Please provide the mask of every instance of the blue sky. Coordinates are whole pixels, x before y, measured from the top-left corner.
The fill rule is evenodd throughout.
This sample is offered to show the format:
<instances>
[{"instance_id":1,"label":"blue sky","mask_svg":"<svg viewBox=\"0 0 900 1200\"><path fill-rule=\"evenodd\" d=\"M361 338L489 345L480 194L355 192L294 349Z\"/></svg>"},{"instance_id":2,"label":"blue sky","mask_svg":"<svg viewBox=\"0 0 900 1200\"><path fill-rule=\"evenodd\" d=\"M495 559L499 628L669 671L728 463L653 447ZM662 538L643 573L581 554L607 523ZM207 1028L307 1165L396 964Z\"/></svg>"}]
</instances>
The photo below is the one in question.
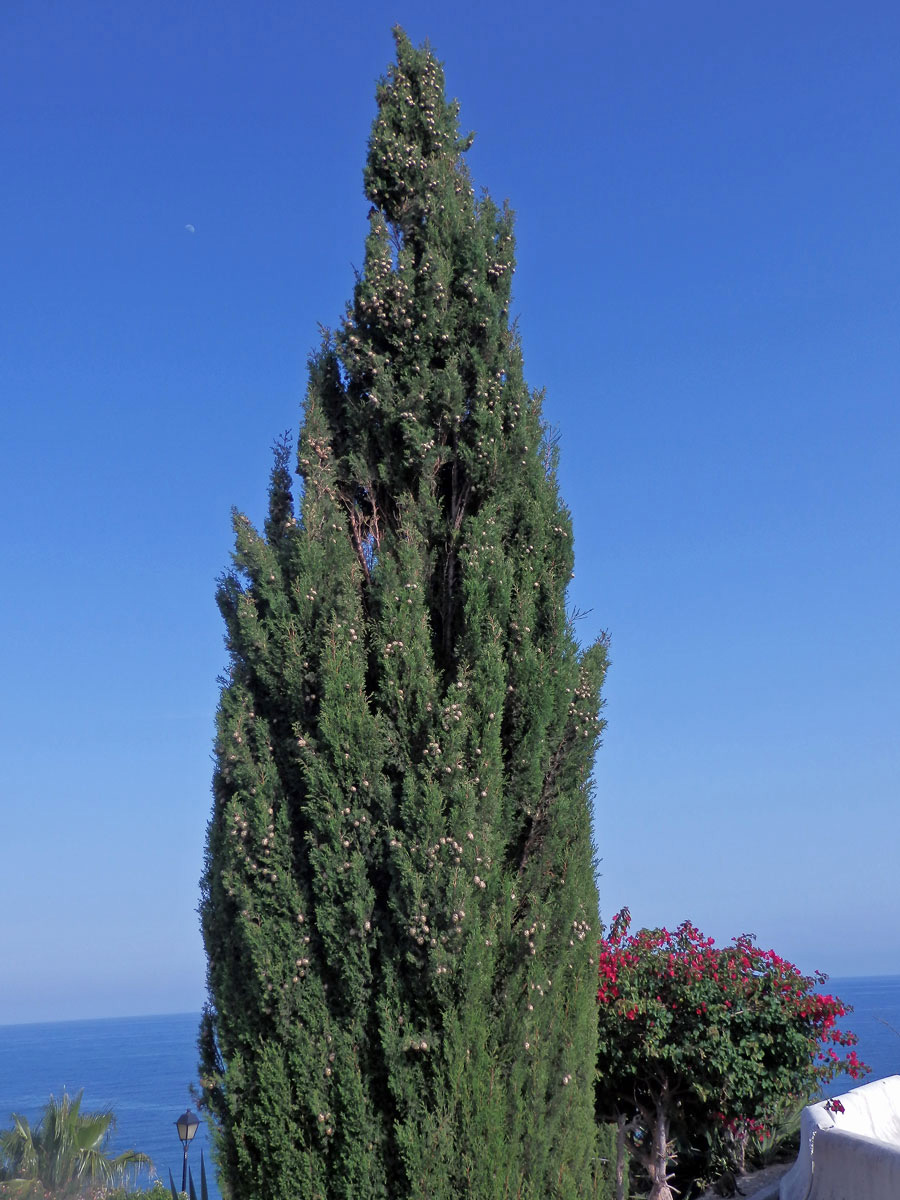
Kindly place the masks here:
<instances>
[{"instance_id":1,"label":"blue sky","mask_svg":"<svg viewBox=\"0 0 900 1200\"><path fill-rule=\"evenodd\" d=\"M348 299L366 228L361 176L376 79L392 58L391 25L434 43L475 144L468 158L475 180L518 211L516 300L529 383L547 390L546 415L561 430L563 494L574 512L577 564L571 595L585 639L606 628L613 639L605 743L597 762L596 829L603 917L628 903L638 924L674 924L687 916L720 940L747 931L805 967L839 975L900 972L899 679L900 90L896 70L900 9L887 1L724 4L703 0L541 4L372 2L327 6L229 0L135 4L12 0L0 16L4 249L0 352L5 537L2 831L0 845L0 1022L199 1009L205 970L195 913L209 798L213 717L225 656L213 588L230 555L230 505L261 515L273 438L298 424L307 355Z\"/></svg>"}]
</instances>

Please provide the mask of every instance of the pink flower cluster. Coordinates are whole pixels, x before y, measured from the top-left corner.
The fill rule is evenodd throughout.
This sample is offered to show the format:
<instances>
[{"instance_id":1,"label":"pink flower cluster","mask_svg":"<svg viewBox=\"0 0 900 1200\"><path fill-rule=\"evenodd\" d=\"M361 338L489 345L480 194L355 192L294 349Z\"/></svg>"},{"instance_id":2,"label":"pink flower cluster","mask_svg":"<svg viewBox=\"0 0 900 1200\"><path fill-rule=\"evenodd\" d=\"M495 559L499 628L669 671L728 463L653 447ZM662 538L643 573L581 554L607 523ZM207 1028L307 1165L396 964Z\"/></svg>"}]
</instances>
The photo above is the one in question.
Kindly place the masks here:
<instances>
[{"instance_id":1,"label":"pink flower cluster","mask_svg":"<svg viewBox=\"0 0 900 1200\"><path fill-rule=\"evenodd\" d=\"M869 1071L852 1048L857 1042L854 1034L837 1028L837 1021L848 1013L845 1005L835 996L815 991L828 978L819 972L810 978L776 952L759 948L748 934L720 949L687 920L676 929L643 929L631 935L629 911L623 908L598 946L598 1004L632 1027L641 1026L645 1036L662 1023L668 1036L701 1045L705 1028L740 1020L743 1027L793 1031L805 1037L816 1078L831 1078L841 1070L855 1079ZM841 1057L835 1047L847 1049Z\"/></svg>"}]
</instances>

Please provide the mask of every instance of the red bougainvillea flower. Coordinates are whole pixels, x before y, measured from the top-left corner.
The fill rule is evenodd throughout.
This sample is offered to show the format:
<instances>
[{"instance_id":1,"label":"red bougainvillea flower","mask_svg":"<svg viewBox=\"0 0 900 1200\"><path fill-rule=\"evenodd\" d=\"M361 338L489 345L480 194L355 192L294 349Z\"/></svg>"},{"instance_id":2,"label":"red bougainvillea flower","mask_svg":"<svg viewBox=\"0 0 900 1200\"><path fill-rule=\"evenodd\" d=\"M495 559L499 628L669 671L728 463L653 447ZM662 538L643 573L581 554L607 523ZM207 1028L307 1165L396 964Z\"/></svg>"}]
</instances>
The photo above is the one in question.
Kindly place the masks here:
<instances>
[{"instance_id":1,"label":"red bougainvillea flower","mask_svg":"<svg viewBox=\"0 0 900 1200\"><path fill-rule=\"evenodd\" d=\"M701 1137L726 1151L735 1141L772 1128L786 1098L804 1099L843 1071L855 1078L868 1072L853 1048L857 1038L836 1024L849 1010L837 997L819 992L827 977L818 972L809 977L773 951L760 949L749 934L720 949L688 921L674 930L645 928L631 934L628 909L616 915L598 946L598 1047L597 1110L605 1121L627 1120L631 1151L658 1186L653 1196L668 1195L669 1145L689 1151Z\"/></svg>"}]
</instances>

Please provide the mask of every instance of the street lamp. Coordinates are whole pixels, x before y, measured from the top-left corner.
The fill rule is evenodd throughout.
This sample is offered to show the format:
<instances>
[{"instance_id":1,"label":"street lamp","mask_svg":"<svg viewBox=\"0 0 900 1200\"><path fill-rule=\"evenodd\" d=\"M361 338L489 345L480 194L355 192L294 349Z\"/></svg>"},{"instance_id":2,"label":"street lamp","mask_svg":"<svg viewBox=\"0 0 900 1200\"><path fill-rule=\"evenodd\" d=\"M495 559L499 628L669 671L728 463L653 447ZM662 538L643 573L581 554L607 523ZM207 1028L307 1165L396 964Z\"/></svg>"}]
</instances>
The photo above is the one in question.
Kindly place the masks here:
<instances>
[{"instance_id":1,"label":"street lamp","mask_svg":"<svg viewBox=\"0 0 900 1200\"><path fill-rule=\"evenodd\" d=\"M187 1184L187 1159L189 1145L196 1133L199 1126L199 1119L192 1111L188 1110L175 1121L179 1139L183 1142L184 1149L183 1170L181 1191L185 1193Z\"/></svg>"}]
</instances>

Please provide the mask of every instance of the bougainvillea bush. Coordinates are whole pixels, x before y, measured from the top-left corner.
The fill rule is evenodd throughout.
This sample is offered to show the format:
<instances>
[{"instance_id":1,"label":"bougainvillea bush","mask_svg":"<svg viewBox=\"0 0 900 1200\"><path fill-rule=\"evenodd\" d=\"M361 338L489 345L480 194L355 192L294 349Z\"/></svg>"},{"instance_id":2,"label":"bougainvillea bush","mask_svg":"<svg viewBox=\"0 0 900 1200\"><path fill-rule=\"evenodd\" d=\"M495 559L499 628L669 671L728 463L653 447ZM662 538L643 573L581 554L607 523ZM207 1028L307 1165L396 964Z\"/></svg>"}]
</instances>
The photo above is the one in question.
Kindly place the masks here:
<instances>
[{"instance_id":1,"label":"bougainvillea bush","mask_svg":"<svg viewBox=\"0 0 900 1200\"><path fill-rule=\"evenodd\" d=\"M836 1024L849 1010L837 997L817 992L827 978L819 972L810 977L771 950L762 950L748 934L721 949L687 921L676 930L646 929L630 934L630 913L622 909L599 944L597 1116L619 1124L620 1156L626 1142L633 1158L647 1171L651 1182L650 1200L671 1200L671 1169L680 1157L710 1160L755 1130L764 1130L786 1097L808 1097L839 1072L858 1077L868 1070L856 1057L856 1037Z\"/></svg>"}]
</instances>

